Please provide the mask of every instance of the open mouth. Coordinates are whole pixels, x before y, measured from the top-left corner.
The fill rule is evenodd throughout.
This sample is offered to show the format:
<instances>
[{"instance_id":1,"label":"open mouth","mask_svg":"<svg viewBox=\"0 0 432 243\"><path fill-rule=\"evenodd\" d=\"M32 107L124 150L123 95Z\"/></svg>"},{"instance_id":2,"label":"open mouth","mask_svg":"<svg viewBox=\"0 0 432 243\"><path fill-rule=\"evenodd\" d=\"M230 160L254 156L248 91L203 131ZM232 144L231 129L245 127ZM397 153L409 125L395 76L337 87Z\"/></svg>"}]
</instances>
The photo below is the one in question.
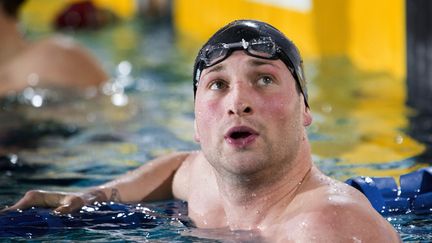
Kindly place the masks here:
<instances>
[{"instance_id":1,"label":"open mouth","mask_svg":"<svg viewBox=\"0 0 432 243\"><path fill-rule=\"evenodd\" d=\"M244 126L240 126L242 127L234 127L232 128L226 133L225 138L228 143L233 145L237 147L244 147L253 142L258 135L256 131L251 128Z\"/></svg>"},{"instance_id":2,"label":"open mouth","mask_svg":"<svg viewBox=\"0 0 432 243\"><path fill-rule=\"evenodd\" d=\"M233 139L238 139L245 138L253 134L247 131L241 132L241 131L239 132L235 132L231 133L229 137Z\"/></svg>"}]
</instances>

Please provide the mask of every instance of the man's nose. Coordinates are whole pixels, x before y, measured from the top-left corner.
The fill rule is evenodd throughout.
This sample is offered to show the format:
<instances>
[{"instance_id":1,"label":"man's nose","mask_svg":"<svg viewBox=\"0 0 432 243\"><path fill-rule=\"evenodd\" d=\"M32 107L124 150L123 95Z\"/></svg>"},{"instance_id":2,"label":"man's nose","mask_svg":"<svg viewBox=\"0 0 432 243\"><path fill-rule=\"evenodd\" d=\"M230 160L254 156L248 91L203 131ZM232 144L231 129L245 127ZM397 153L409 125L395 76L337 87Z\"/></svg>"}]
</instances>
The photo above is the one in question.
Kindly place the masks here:
<instances>
[{"instance_id":1,"label":"man's nose","mask_svg":"<svg viewBox=\"0 0 432 243\"><path fill-rule=\"evenodd\" d=\"M244 116L253 114L252 94L251 90L248 90L248 88L243 86L244 85L238 85L234 87L233 87L231 91L230 92L228 106L228 115L233 115Z\"/></svg>"}]
</instances>

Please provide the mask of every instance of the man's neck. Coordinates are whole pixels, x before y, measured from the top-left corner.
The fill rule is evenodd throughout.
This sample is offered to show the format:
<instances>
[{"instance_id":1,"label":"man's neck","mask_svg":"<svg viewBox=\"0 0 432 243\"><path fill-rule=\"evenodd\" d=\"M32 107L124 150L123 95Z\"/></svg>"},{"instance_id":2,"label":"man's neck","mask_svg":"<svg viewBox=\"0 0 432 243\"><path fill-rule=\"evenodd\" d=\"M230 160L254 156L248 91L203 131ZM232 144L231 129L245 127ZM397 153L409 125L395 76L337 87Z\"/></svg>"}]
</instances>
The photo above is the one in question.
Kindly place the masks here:
<instances>
[{"instance_id":1,"label":"man's neck","mask_svg":"<svg viewBox=\"0 0 432 243\"><path fill-rule=\"evenodd\" d=\"M298 161L289 164L295 165L285 169L285 172L278 173L274 173L270 175L266 175L268 180L269 176L273 177L272 182L262 183L257 182L257 178L242 178L234 182L221 177L217 174L217 180L229 227L233 229L251 230L256 229L265 229L267 220L272 222L280 216L295 196L305 180L307 180L309 174L312 167L312 161L309 153L301 153L305 156L296 156L304 161Z\"/></svg>"}]
</instances>

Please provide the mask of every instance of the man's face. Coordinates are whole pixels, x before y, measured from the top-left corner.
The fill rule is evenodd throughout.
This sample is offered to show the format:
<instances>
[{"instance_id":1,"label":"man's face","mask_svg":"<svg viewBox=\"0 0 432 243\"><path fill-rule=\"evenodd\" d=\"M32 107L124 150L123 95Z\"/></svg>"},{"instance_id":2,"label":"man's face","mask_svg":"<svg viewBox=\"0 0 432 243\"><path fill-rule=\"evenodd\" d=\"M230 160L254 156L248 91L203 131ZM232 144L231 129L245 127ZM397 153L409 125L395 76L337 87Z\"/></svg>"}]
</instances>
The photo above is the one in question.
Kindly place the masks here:
<instances>
[{"instance_id":1,"label":"man's face","mask_svg":"<svg viewBox=\"0 0 432 243\"><path fill-rule=\"evenodd\" d=\"M269 60L252 57L241 51L236 51L223 62L203 70L197 89L195 107L196 122L195 133L195 138L201 145L202 150L209 161L218 172L234 174L250 174L270 168L280 169L296 159L301 145L305 140L305 127L311 123L311 117L309 111L304 105L303 96L298 93L295 80L283 62L279 60Z\"/></svg>"}]
</instances>

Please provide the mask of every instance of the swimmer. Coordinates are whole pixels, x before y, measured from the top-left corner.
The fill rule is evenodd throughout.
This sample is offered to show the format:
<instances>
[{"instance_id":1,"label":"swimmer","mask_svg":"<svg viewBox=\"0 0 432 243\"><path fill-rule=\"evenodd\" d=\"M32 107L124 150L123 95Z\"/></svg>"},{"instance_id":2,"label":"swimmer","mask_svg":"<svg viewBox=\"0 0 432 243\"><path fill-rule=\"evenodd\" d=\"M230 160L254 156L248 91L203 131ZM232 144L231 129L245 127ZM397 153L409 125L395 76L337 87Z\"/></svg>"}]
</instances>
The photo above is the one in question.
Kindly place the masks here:
<instances>
[{"instance_id":1,"label":"swimmer","mask_svg":"<svg viewBox=\"0 0 432 243\"><path fill-rule=\"evenodd\" d=\"M32 206L49 207L60 213L69 213L94 202L111 201L125 203L136 203L174 198L187 201L189 216L199 228L226 228L232 230L251 230L259 233L271 242L297 241L302 242L399 242L400 238L392 226L374 210L368 200L356 189L326 176L314 165L311 155L311 148L305 128L312 122L301 58L297 48L287 37L267 23L253 20L238 20L227 25L215 33L202 48L196 58L193 77L195 101L195 139L201 146L201 151L176 153L155 159L111 182L76 193L54 192L35 190L27 192L23 198L6 210L26 209Z\"/></svg>"},{"instance_id":2,"label":"swimmer","mask_svg":"<svg viewBox=\"0 0 432 243\"><path fill-rule=\"evenodd\" d=\"M11 0L0 0L0 28L2 32L0 36L0 78L0 96L4 96L12 93L18 92L30 85L52 86L65 87L84 88L98 85L108 79L107 75L95 58L84 48L70 38L63 36L56 36L47 38L33 42L26 40L20 32L18 26L18 13L19 9L25 1L21 0L9 1Z\"/></svg>"}]
</instances>

